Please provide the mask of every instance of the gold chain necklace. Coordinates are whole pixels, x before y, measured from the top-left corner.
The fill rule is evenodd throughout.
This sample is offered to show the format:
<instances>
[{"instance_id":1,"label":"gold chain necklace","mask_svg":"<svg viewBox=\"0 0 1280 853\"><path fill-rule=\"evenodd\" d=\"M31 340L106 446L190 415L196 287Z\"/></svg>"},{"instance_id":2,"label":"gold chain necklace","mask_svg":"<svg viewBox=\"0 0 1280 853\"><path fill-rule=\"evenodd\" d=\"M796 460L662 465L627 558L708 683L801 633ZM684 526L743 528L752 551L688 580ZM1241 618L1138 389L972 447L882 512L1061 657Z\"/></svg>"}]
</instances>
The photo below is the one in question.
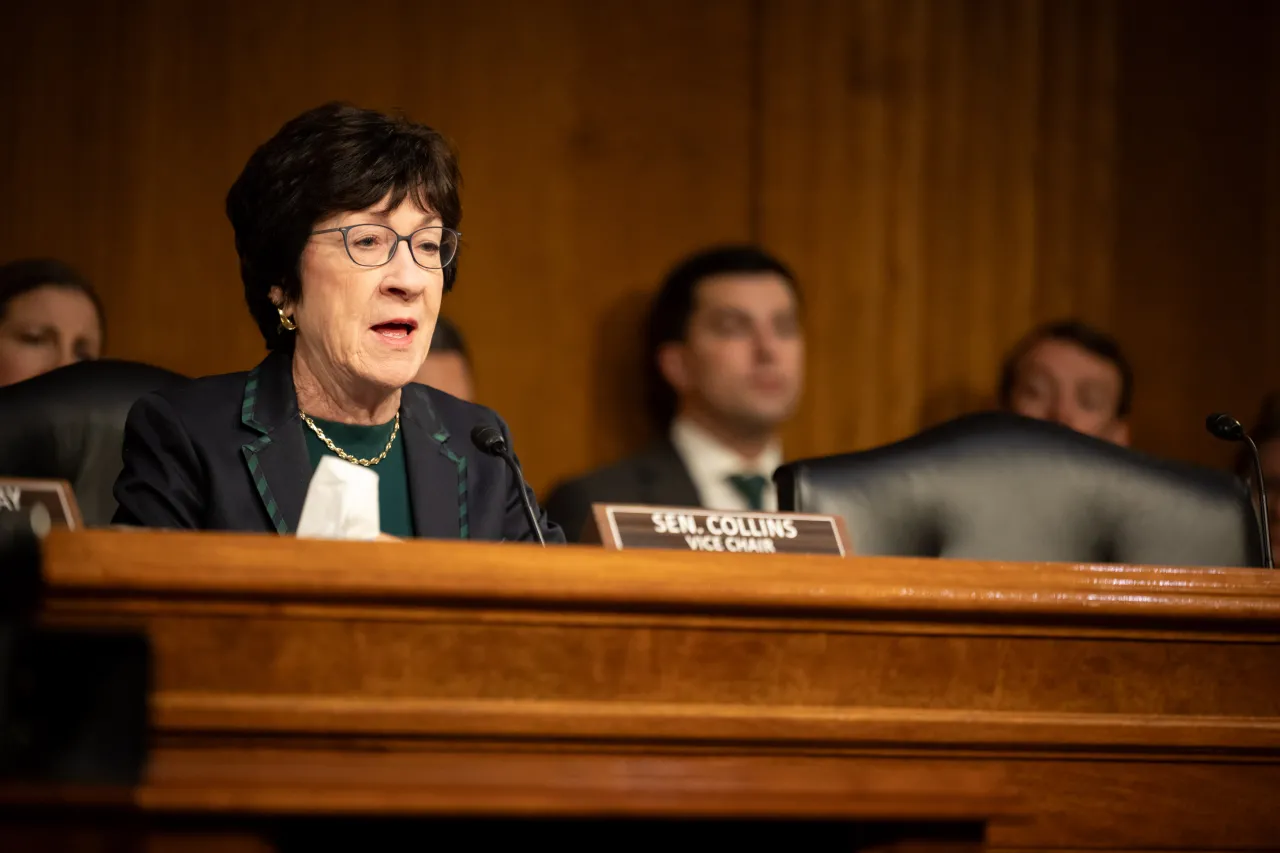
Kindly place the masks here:
<instances>
[{"instance_id":1,"label":"gold chain necklace","mask_svg":"<svg viewBox=\"0 0 1280 853\"><path fill-rule=\"evenodd\" d=\"M328 448L345 461L367 467L373 467L385 459L397 436L400 424L400 417L397 411L392 433L383 451L376 457L369 459L357 458L338 447L318 426L307 414L299 412L303 420Z\"/></svg>"}]
</instances>

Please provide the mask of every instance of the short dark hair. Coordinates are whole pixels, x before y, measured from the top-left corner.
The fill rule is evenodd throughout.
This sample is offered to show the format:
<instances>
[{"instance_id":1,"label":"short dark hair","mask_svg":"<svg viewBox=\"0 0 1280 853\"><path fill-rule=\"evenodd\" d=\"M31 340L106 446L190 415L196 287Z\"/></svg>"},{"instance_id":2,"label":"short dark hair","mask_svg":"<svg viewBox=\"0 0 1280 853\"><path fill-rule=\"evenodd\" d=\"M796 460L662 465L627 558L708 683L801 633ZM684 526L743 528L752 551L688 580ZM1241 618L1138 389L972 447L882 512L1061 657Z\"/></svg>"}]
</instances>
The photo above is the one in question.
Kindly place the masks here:
<instances>
[{"instance_id":1,"label":"short dark hair","mask_svg":"<svg viewBox=\"0 0 1280 853\"><path fill-rule=\"evenodd\" d=\"M452 352L456 353L465 361L469 361L469 355L464 338L456 325L444 316L439 316L431 338L429 350L430 354L447 353Z\"/></svg>"},{"instance_id":2,"label":"short dark hair","mask_svg":"<svg viewBox=\"0 0 1280 853\"><path fill-rule=\"evenodd\" d=\"M1002 408L1010 408L1021 362L1030 350L1042 342L1051 340L1071 343L1113 364L1121 376L1121 391L1116 413L1117 417L1124 418L1130 414L1132 406L1134 379L1132 367L1115 339L1108 334L1079 320L1069 319L1050 322L1037 327L1022 338L1007 355L1002 365L999 389L999 402Z\"/></svg>"},{"instance_id":3,"label":"short dark hair","mask_svg":"<svg viewBox=\"0 0 1280 853\"><path fill-rule=\"evenodd\" d=\"M82 293L91 300L98 316L100 330L105 338L105 312L99 297L87 279L75 269L66 263L53 258L29 258L12 261L0 267L0 320L4 317L12 301L23 294L48 285L75 290Z\"/></svg>"},{"instance_id":4,"label":"short dark hair","mask_svg":"<svg viewBox=\"0 0 1280 853\"><path fill-rule=\"evenodd\" d=\"M649 410L660 430L668 427L676 414L677 406L676 394L663 376L657 364L658 351L665 344L685 340L694 309L697 286L705 279L718 275L762 273L775 273L787 281L798 299L799 295L794 274L784 263L757 246L746 244L733 244L709 247L684 258L668 273L651 304L645 330L646 374L646 393Z\"/></svg>"},{"instance_id":5,"label":"short dark hair","mask_svg":"<svg viewBox=\"0 0 1280 853\"><path fill-rule=\"evenodd\" d=\"M392 208L409 196L419 206L439 214L445 227L457 228L463 215L459 193L461 177L455 153L445 138L431 127L341 103L329 103L295 117L253 153L226 197L226 212L234 230L246 302L269 350L292 349L295 335L279 334L279 315L269 291L279 285L290 300L300 297L299 259L316 223L328 215L370 207L389 195ZM457 257L444 271L445 290L451 289L457 274Z\"/></svg>"}]
</instances>

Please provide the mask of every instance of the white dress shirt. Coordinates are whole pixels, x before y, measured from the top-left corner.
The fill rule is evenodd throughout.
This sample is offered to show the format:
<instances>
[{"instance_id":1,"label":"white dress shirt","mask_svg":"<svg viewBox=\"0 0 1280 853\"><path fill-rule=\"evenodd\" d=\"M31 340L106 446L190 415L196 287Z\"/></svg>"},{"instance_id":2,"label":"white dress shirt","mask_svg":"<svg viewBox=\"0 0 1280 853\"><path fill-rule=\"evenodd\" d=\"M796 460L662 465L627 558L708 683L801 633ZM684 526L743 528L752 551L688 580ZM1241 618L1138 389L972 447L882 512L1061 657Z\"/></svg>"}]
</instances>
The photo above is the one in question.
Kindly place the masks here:
<instances>
[{"instance_id":1,"label":"white dress shirt","mask_svg":"<svg viewBox=\"0 0 1280 853\"><path fill-rule=\"evenodd\" d=\"M747 460L723 445L705 429L691 421L677 417L671 425L670 439L695 485L703 507L711 509L747 511L750 507L747 500L728 480L733 475L762 475L767 481L763 495L763 509L768 512L777 510L777 497L772 475L783 459L780 443L775 440L754 460Z\"/></svg>"}]
</instances>

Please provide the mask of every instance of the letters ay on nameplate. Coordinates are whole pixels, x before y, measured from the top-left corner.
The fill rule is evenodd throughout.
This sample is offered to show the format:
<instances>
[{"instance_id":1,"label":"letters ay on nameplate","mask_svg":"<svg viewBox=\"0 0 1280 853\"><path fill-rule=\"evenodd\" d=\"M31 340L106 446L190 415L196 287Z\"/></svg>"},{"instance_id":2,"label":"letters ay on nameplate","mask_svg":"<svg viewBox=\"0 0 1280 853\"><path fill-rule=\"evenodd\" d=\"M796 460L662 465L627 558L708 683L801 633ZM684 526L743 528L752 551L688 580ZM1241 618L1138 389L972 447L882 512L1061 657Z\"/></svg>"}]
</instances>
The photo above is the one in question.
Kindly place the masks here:
<instances>
[{"instance_id":1,"label":"letters ay on nameplate","mask_svg":"<svg viewBox=\"0 0 1280 853\"><path fill-rule=\"evenodd\" d=\"M659 549L725 553L824 554L845 557L849 552L843 520L835 516L797 513L724 511L679 507L596 505L594 515L602 543L607 547L617 549Z\"/></svg>"},{"instance_id":2,"label":"letters ay on nameplate","mask_svg":"<svg viewBox=\"0 0 1280 853\"><path fill-rule=\"evenodd\" d=\"M22 478L0 478L0 514L17 514L24 517L38 536L44 536L54 525L75 529L82 527L78 509L71 486L65 481Z\"/></svg>"}]
</instances>

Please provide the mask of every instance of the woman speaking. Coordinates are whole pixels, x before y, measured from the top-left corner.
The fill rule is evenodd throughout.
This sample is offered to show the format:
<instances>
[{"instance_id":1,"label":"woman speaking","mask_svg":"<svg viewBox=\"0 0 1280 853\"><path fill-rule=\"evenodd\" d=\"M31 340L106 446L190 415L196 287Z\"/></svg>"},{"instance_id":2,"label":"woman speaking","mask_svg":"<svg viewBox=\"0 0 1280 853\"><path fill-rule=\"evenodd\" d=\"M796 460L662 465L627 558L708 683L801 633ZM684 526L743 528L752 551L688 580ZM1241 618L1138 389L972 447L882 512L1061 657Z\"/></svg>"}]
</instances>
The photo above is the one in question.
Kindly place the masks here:
<instances>
[{"instance_id":1,"label":"woman speaking","mask_svg":"<svg viewBox=\"0 0 1280 853\"><path fill-rule=\"evenodd\" d=\"M378 475L380 526L389 536L523 540L536 538L524 510L518 481L501 459L476 450L469 437L477 425L493 426L509 441L506 426L494 412L413 382L426 356L443 297L456 280L461 212L458 165L449 144L431 128L345 105L330 104L295 117L253 154L227 196L226 211L234 230L246 303L271 353L250 372L202 378L145 396L131 409L124 438L124 468L113 490L119 506L115 523L150 527L292 533L297 527L312 472L326 454L373 469ZM546 541L563 541L563 534L532 504Z\"/></svg>"}]
</instances>

